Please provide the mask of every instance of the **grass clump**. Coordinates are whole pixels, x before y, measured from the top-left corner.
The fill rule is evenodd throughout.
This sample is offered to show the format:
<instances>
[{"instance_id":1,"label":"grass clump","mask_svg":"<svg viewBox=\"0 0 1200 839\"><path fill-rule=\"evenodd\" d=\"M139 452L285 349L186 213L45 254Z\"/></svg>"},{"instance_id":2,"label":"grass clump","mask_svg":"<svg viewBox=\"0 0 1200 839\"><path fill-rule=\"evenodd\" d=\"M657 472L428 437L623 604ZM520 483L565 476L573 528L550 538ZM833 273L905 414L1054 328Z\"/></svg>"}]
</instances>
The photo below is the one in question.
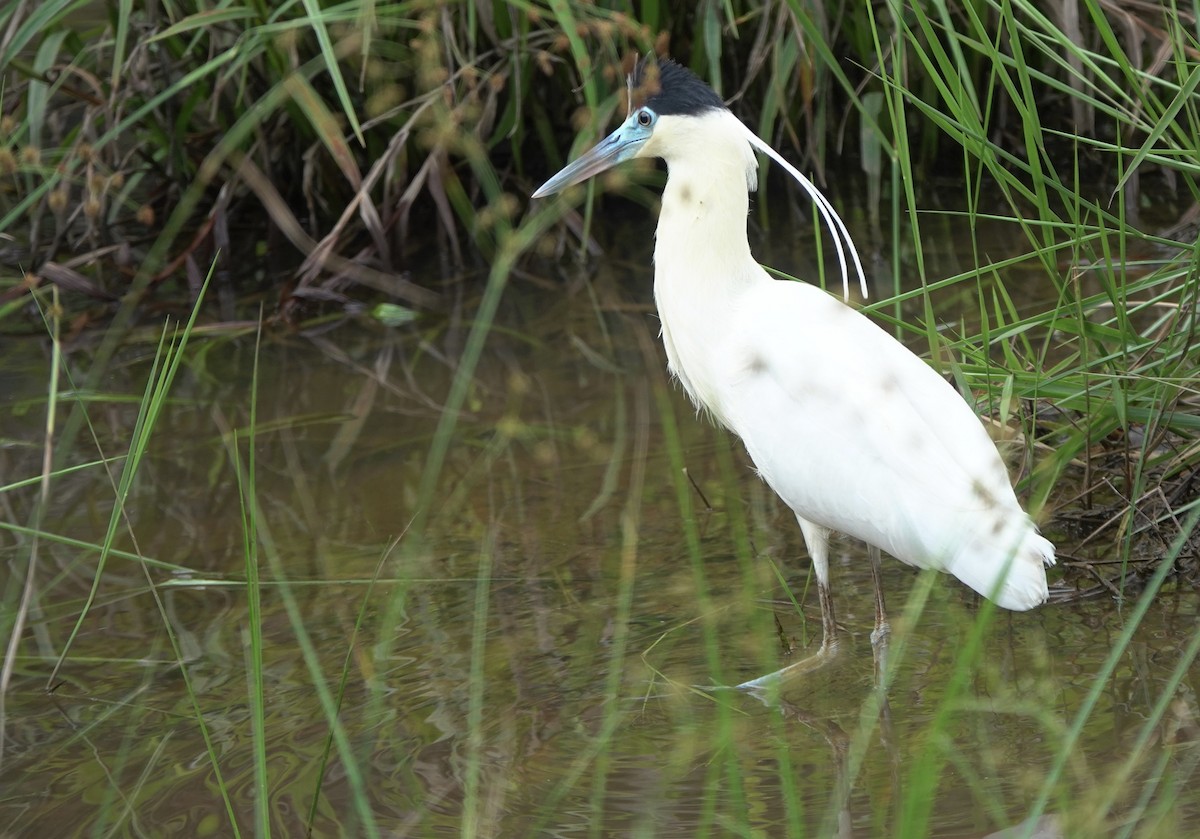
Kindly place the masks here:
<instances>
[{"instance_id":1,"label":"grass clump","mask_svg":"<svg viewBox=\"0 0 1200 839\"><path fill-rule=\"evenodd\" d=\"M486 264L496 252L497 225L518 221L531 188L562 163L572 137L593 138L624 104L623 75L639 52L671 52L707 79L762 136L817 168L854 159L862 167L873 221L884 193L906 190L880 163L903 158L909 176L943 172L960 148L973 202L997 188L1023 220L1031 207L1074 202L1073 165L1080 164L1092 200L1119 188L1135 218L1146 177L1191 202L1194 60L1188 13L1170 8L1120 13L1091 3L1066 26L1067 3L1050 16L1036 3L850 5L836 11L821 4L733 2L682 9L656 5L422 3L229 4L191 9L117 2L107 7L54 0L13 5L0 20L4 105L0 128L0 233L10 238L6 263L20 270L0 280L5 303L48 281L70 291L68 305L109 310L121 299L194 297L205 263L221 253L217 284L229 297L265 288L281 291L281 314L295 318L304 303L343 305L349 283L416 307L437 306L442 279L406 275L415 254L438 252L449 273ZM1039 227L1038 243L1050 247L1050 229Z\"/></svg>"},{"instance_id":2,"label":"grass clump","mask_svg":"<svg viewBox=\"0 0 1200 839\"><path fill-rule=\"evenodd\" d=\"M42 281L67 285L84 298L109 302L132 291L136 298L168 281L195 284L197 266L221 250L225 267L258 263L263 271L218 272L238 292L282 285L286 301L322 300L350 281L408 303L431 306L438 283L405 278L409 255L434 239L451 266L496 253L497 228L517 215L531 137L556 143L565 124L540 87L563 53L584 47L576 33L592 29L641 38L644 30L615 18L580 21L568 39L535 9L482 16L478 4L288 4L278 8L254 3L195 9L116 4L99 17L67 0L17 5L8 10L0 64L4 69L5 120L0 165L9 188L0 193L0 232L14 238L11 263L27 265L33 273L5 288L11 298Z\"/></svg>"}]
</instances>

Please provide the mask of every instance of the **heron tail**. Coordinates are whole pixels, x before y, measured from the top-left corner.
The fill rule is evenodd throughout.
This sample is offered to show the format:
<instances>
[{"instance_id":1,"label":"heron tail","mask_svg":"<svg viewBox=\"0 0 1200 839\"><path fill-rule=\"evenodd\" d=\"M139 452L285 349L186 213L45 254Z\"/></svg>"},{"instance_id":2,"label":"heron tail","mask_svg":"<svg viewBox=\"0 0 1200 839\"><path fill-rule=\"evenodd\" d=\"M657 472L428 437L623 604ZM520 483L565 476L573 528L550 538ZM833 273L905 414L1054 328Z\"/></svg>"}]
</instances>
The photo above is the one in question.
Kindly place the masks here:
<instances>
[{"instance_id":1,"label":"heron tail","mask_svg":"<svg viewBox=\"0 0 1200 839\"><path fill-rule=\"evenodd\" d=\"M1010 539L989 540L985 545L976 540L969 550L962 551L946 569L962 582L1004 608L1016 611L1026 611L1044 603L1049 596L1045 567L1055 563L1055 553L1053 545L1038 533L1032 522L1026 519L1015 550L1010 547L1015 543Z\"/></svg>"}]
</instances>

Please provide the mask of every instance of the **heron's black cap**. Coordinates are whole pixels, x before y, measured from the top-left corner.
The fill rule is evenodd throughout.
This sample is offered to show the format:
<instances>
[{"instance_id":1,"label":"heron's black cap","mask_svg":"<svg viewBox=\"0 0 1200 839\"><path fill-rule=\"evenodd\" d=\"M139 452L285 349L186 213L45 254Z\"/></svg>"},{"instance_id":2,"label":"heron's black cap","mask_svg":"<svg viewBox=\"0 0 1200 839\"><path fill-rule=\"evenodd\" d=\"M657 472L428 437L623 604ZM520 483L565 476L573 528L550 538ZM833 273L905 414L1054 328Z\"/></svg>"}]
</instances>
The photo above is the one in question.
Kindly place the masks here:
<instances>
[{"instance_id":1,"label":"heron's black cap","mask_svg":"<svg viewBox=\"0 0 1200 839\"><path fill-rule=\"evenodd\" d=\"M688 69L667 58L658 58L652 54L637 63L630 81L635 104L639 102L659 115L698 115L714 109L725 109L725 104L712 88Z\"/></svg>"}]
</instances>

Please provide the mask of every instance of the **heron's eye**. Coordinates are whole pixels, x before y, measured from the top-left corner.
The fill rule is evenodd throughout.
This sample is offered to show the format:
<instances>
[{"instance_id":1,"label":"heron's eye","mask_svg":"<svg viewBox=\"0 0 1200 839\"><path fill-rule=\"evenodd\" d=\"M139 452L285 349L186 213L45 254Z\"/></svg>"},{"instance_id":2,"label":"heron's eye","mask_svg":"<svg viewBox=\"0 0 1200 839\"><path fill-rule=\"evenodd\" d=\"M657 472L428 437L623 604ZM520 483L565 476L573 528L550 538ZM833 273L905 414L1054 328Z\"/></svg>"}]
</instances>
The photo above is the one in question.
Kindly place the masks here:
<instances>
[{"instance_id":1,"label":"heron's eye","mask_svg":"<svg viewBox=\"0 0 1200 839\"><path fill-rule=\"evenodd\" d=\"M653 121L653 115L647 110L644 109L638 112L637 118L638 124L643 127L649 127Z\"/></svg>"}]
</instances>

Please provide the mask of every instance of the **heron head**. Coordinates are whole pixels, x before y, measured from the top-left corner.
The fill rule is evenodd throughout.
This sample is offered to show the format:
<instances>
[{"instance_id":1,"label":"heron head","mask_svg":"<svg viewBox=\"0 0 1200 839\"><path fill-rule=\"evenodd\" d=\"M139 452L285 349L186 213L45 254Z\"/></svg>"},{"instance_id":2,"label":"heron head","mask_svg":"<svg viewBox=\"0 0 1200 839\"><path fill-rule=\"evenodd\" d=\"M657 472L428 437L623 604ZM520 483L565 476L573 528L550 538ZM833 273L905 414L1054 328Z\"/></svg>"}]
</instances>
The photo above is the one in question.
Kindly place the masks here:
<instances>
[{"instance_id":1,"label":"heron head","mask_svg":"<svg viewBox=\"0 0 1200 839\"><path fill-rule=\"evenodd\" d=\"M534 199L552 195L598 174L624 161L641 156L662 156L655 141L656 136L670 131L675 117L698 116L713 110L726 110L725 105L713 89L686 68L668 59L660 59L650 55L637 64L634 73L628 77L630 113L621 125L600 143L552 177L533 194Z\"/></svg>"}]
</instances>

